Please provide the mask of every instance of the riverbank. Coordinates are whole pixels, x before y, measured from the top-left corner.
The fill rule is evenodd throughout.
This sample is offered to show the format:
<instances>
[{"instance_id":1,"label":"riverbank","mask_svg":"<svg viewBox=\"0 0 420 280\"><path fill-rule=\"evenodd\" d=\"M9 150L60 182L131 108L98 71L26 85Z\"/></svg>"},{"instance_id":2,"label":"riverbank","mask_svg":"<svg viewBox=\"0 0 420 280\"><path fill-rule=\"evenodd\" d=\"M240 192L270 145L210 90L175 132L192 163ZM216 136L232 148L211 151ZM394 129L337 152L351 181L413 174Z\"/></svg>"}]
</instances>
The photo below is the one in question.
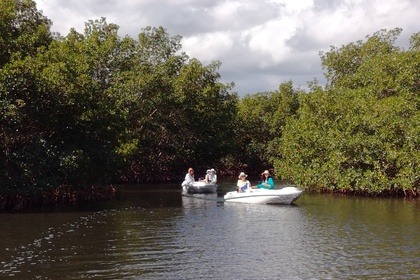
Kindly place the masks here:
<instances>
[{"instance_id":1,"label":"riverbank","mask_svg":"<svg viewBox=\"0 0 420 280\"><path fill-rule=\"evenodd\" d=\"M116 198L118 188L113 185L101 186L92 186L81 188L77 188L63 185L50 191L39 194L31 194L0 195L0 212L7 212L44 211L53 211L67 207L72 207L104 201L112 200ZM408 190L389 190L378 192L360 191L356 191L348 189L340 190L332 190L324 187L316 188L308 188L300 187L307 193L314 192L312 193L334 194L346 196L372 197L383 198L397 198L420 199L420 190L416 189ZM221 171L220 178L232 177L232 182L236 182L236 171L231 172ZM181 182L181 177L174 179L159 180L153 183L147 182L148 184L172 183ZM258 181L258 177L257 173L250 172L249 179L254 183ZM294 184L290 181L286 181L276 180L276 185L289 184ZM135 182L140 185L147 183L145 182ZM123 184L134 184L131 182L123 182Z\"/></svg>"},{"instance_id":2,"label":"riverbank","mask_svg":"<svg viewBox=\"0 0 420 280\"><path fill-rule=\"evenodd\" d=\"M116 190L113 185L105 186L92 186L81 188L77 188L62 185L52 190L37 194L32 194L0 195L0 211L11 212L18 212L36 209L47 210L59 207L73 206L88 203L110 200L115 198Z\"/></svg>"},{"instance_id":3,"label":"riverbank","mask_svg":"<svg viewBox=\"0 0 420 280\"><path fill-rule=\"evenodd\" d=\"M368 190L364 191L346 190L348 189L340 190L332 190L325 188L321 188L319 189L311 189L306 191L308 191L320 193L327 193L340 194L346 196L352 196L371 197L375 197L382 198L380 197L389 198L409 198L416 199L420 198L420 190L415 189L409 190L400 190L402 189L394 190L387 190L379 192L369 192Z\"/></svg>"}]
</instances>

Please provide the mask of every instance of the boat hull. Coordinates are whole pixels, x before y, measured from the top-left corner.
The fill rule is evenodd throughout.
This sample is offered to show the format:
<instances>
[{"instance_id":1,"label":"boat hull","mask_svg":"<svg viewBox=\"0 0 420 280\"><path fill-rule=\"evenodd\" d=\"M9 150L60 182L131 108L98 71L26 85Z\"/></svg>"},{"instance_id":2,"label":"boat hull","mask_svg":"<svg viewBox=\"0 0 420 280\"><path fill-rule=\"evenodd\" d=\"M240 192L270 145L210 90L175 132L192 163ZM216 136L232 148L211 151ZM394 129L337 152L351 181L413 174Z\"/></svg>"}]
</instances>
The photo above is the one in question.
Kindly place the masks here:
<instances>
[{"instance_id":1,"label":"boat hull","mask_svg":"<svg viewBox=\"0 0 420 280\"><path fill-rule=\"evenodd\" d=\"M204 193L216 193L217 191L218 185L213 183L209 183L201 182L198 181L191 184L186 185L182 186L183 193L186 194L193 194L197 193L201 194Z\"/></svg>"},{"instance_id":2,"label":"boat hull","mask_svg":"<svg viewBox=\"0 0 420 280\"><path fill-rule=\"evenodd\" d=\"M227 202L253 203L262 204L291 204L297 200L301 195L302 191L295 187L284 187L286 188L272 190L264 189L252 189L242 193L239 193L235 191L228 192L224 197L224 201Z\"/></svg>"}]
</instances>

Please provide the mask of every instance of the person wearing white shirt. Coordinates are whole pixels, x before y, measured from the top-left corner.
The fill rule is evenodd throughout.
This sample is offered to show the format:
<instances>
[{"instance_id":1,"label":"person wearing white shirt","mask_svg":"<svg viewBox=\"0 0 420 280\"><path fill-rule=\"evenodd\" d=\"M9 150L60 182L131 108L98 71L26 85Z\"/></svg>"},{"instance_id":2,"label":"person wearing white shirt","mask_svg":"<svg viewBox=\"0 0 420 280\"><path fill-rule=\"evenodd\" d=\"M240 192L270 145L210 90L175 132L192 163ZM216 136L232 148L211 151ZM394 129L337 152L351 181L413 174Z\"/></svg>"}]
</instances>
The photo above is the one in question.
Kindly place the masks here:
<instances>
[{"instance_id":1,"label":"person wearing white shirt","mask_svg":"<svg viewBox=\"0 0 420 280\"><path fill-rule=\"evenodd\" d=\"M216 184L217 182L217 176L216 172L214 168L212 168L212 170L211 168L208 176L207 181L208 182Z\"/></svg>"},{"instance_id":2,"label":"person wearing white shirt","mask_svg":"<svg viewBox=\"0 0 420 280\"><path fill-rule=\"evenodd\" d=\"M194 172L193 168L191 168L191 166L188 170L187 175L186 173L185 178L182 184L182 186L184 186L191 185L194 181L195 183Z\"/></svg>"}]
</instances>

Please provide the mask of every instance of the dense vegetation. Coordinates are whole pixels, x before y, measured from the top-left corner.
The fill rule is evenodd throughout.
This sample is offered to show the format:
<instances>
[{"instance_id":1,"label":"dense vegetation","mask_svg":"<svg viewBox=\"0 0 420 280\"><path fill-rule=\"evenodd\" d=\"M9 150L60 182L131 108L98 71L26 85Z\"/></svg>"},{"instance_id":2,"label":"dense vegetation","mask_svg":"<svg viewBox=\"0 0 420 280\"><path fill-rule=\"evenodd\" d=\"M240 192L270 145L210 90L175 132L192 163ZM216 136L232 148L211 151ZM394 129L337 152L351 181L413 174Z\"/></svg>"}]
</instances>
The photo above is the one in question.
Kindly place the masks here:
<instances>
[{"instance_id":1,"label":"dense vegetation","mask_svg":"<svg viewBox=\"0 0 420 280\"><path fill-rule=\"evenodd\" d=\"M286 123L278 150L278 154L272 158L277 171L286 178L292 178L297 184L308 188L360 193L391 194L409 191L415 195L419 193L420 175L420 64L419 32L412 36L411 45L409 51L403 51L393 45L400 32L400 28L387 32L383 30L376 33L364 42L351 43L340 48L332 47L329 52L321 55L322 62L328 82L327 86L323 89L314 85L310 94L300 96L298 113Z\"/></svg>"},{"instance_id":2,"label":"dense vegetation","mask_svg":"<svg viewBox=\"0 0 420 280\"><path fill-rule=\"evenodd\" d=\"M59 186L70 186L77 189L89 189L93 186L122 181L140 181L173 179L174 174L182 175L190 164L199 167L205 157L205 164L216 164L223 154L232 149L232 128L236 113L237 95L228 93L232 85L220 84L220 76L217 70L220 65L217 61L207 66L181 53L180 36L170 37L163 28L144 27L136 39L118 36L118 26L108 23L103 19L87 22L83 35L72 29L66 37L49 33L51 22L36 10L35 2L9 0L1 2L1 32L2 58L0 72L0 103L2 113L0 121L0 138L2 150L0 161L0 186L4 204L12 203L7 198L19 196L33 196L47 192Z\"/></svg>"},{"instance_id":3,"label":"dense vegetation","mask_svg":"<svg viewBox=\"0 0 420 280\"><path fill-rule=\"evenodd\" d=\"M234 84L223 84L218 70L220 61L206 65L182 52L181 36L169 36L164 28L144 27L136 38L118 36L118 26L101 19L87 22L83 35L72 28L66 36L50 33L51 21L41 14L32 0L5 0L0 2L0 127L0 207L9 208L36 197L44 204L54 203L66 196L66 201L88 200L96 195L93 187L114 183L174 180L180 180L189 165L199 169L215 167L226 172L244 170L251 173L274 167L278 178L290 180L305 188L375 193L409 191L415 195L419 189L420 131L420 33L412 35L409 51L400 49L393 44L402 30L380 31L363 41L349 44L320 55L328 83L323 87L312 81L309 92L294 88L292 81L280 84L278 91L249 95L241 99L232 90Z\"/></svg>"},{"instance_id":4,"label":"dense vegetation","mask_svg":"<svg viewBox=\"0 0 420 280\"><path fill-rule=\"evenodd\" d=\"M302 93L293 88L291 83L280 84L278 92L252 95L241 100L238 114L246 125L246 130L251 132L245 150L253 156L259 155L259 163L272 163L278 178L291 180L302 188L307 189L382 195L404 194L418 196L420 180L420 33L412 34L409 50L403 50L395 46L395 41L402 30L398 28L390 31L381 30L361 41L340 47L331 47L329 52L320 54L328 84L323 88L315 82L311 82L309 93Z\"/></svg>"}]
</instances>

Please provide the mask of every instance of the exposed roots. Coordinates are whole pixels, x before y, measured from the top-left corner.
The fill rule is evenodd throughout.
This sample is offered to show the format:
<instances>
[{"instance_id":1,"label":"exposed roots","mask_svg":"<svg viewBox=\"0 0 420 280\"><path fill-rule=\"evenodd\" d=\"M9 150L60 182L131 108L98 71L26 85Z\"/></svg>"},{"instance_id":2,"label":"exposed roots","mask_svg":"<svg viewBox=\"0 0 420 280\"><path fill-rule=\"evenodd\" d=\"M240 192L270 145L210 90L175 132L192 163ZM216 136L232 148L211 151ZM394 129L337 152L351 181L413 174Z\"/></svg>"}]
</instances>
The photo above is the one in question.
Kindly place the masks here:
<instances>
[{"instance_id":1,"label":"exposed roots","mask_svg":"<svg viewBox=\"0 0 420 280\"><path fill-rule=\"evenodd\" d=\"M348 189L340 190L332 190L325 188L322 188L314 190L315 191L323 193L330 193L346 195L350 196L354 196L377 197L384 197L407 198L420 198L420 190L416 189L406 190L384 190L380 192L372 192L360 190L346 190Z\"/></svg>"}]
</instances>

